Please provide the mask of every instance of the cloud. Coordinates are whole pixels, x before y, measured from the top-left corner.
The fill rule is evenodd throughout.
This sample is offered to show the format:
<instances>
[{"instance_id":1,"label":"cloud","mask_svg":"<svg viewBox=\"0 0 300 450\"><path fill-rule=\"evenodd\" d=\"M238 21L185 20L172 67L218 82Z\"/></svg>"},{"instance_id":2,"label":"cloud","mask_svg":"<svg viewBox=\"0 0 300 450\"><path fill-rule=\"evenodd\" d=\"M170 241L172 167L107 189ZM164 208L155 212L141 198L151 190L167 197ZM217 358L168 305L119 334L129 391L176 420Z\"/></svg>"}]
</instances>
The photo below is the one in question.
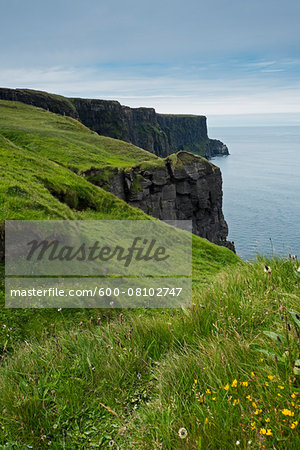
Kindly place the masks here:
<instances>
[{"instance_id":1,"label":"cloud","mask_svg":"<svg viewBox=\"0 0 300 450\"><path fill-rule=\"evenodd\" d=\"M298 21L300 13L300 3L296 0L263 0L242 1L206 0L153 0L149 2L137 0L111 0L106 2L97 0L53 0L49 3L38 0L1 0L1 12L0 49L2 57L2 63L13 67L38 65L49 67L55 65L86 65L109 62L190 62L199 61L204 57L225 58L243 53L270 58L287 55L293 56L297 55L300 32Z\"/></svg>"},{"instance_id":2,"label":"cloud","mask_svg":"<svg viewBox=\"0 0 300 450\"><path fill-rule=\"evenodd\" d=\"M162 112L205 114L246 114L279 112L284 113L299 113L300 100L299 96L300 62L298 46L300 39L300 28L297 23L300 12L300 2L293 0L256 0L248 1L200 0L154 0L148 2L137 0L111 0L106 2L97 0L54 0L47 2L36 0L1 0L0 50L1 56L0 85L14 88L21 87L44 90L70 96L110 99L116 99L130 106L151 106Z\"/></svg>"},{"instance_id":3,"label":"cloud","mask_svg":"<svg viewBox=\"0 0 300 450\"><path fill-rule=\"evenodd\" d=\"M213 114L242 114L265 113L300 113L300 80L292 79L288 82L272 78L272 74L263 79L258 76L241 77L238 72L233 76L222 76L215 78L191 73L177 67L175 71L164 68L154 76L152 67L149 74L145 71L143 76L136 74L134 68L129 68L118 71L107 68L63 68L55 67L49 70L34 69L30 71L26 70L0 70L0 84L12 87L24 87L52 92L68 96L78 96L90 98L115 99L128 106L137 107L141 106L154 107L159 112L170 113Z\"/></svg>"}]
</instances>

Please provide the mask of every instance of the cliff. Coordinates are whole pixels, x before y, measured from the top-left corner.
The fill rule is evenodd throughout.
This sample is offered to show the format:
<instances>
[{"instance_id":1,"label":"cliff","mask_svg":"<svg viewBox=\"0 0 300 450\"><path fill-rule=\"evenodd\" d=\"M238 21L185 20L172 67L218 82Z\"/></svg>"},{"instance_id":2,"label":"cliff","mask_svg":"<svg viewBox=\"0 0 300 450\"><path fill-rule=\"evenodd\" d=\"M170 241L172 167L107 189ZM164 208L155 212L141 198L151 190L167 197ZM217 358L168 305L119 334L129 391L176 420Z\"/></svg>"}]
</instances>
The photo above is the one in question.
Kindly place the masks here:
<instances>
[{"instance_id":1,"label":"cliff","mask_svg":"<svg viewBox=\"0 0 300 450\"><path fill-rule=\"evenodd\" d=\"M108 167L104 170L92 169L81 174L89 181L109 191L132 206L136 207L148 214L162 220L192 220L193 233L219 245L225 246L234 251L233 243L226 241L228 233L228 228L222 212L222 181L220 169L209 162L205 158L181 151L162 160L149 161L128 169L122 170L112 169Z\"/></svg>"},{"instance_id":2,"label":"cliff","mask_svg":"<svg viewBox=\"0 0 300 450\"><path fill-rule=\"evenodd\" d=\"M15 89L0 88L0 99L18 101L42 108L58 114L70 116L80 121L98 134L111 137L129 142L161 157L165 157L180 150L184 150L210 158L217 155L228 155L228 148L220 141L209 139L207 133L206 116L172 115L157 114L153 108L132 108L122 105L116 101L97 100L74 98L68 98L44 92L24 89Z\"/></svg>"}]
</instances>

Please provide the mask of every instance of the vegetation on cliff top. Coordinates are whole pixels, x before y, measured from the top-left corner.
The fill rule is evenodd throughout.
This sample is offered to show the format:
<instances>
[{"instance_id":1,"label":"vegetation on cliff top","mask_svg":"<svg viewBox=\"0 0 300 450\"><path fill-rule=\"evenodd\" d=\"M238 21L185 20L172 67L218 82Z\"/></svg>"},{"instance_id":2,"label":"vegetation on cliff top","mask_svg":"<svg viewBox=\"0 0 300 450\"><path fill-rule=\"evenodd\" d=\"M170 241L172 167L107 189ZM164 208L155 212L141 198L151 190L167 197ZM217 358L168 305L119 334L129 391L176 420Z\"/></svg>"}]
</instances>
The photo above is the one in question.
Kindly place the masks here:
<instances>
[{"instance_id":1,"label":"vegetation on cliff top","mask_svg":"<svg viewBox=\"0 0 300 450\"><path fill-rule=\"evenodd\" d=\"M299 448L299 379L295 364L299 342L298 317L289 311L296 311L299 306L299 276L297 260L259 260L253 264L244 264L230 251L193 236L193 309L155 310L10 310L4 308L4 267L0 266L1 274L0 293L0 447L4 449L42 448L69 449L85 448L214 449L220 448L287 449ZM135 156L135 148L129 144L95 135L76 121L27 106L10 102L0 102L0 219L46 219L150 219L147 215L135 209L76 174L99 164L126 167L137 164L147 154L150 162L162 161L141 150ZM265 264L272 268L264 271Z\"/></svg>"}]
</instances>

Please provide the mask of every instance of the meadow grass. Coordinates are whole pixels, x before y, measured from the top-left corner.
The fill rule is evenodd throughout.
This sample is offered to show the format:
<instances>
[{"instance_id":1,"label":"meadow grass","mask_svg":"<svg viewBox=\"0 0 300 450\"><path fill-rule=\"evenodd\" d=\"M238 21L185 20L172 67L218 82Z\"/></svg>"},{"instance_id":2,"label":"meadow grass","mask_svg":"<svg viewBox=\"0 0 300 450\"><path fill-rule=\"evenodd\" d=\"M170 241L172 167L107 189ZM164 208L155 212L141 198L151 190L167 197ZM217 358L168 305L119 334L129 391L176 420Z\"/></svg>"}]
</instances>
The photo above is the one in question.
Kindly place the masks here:
<instances>
[{"instance_id":1,"label":"meadow grass","mask_svg":"<svg viewBox=\"0 0 300 450\"><path fill-rule=\"evenodd\" d=\"M298 429L299 413L299 382L292 363L299 350L299 337L290 316L287 323L284 316L299 307L299 279L293 262L288 260L260 260L255 263L229 268L215 276L214 281L194 290L194 307L186 310L118 310L8 311L6 318L2 318L1 336L8 341L15 334L3 355L0 370L0 399L1 443L21 448L25 444L38 448L81 448L104 447L126 448L207 449L256 448L297 449L299 444ZM263 331L289 334L290 344L273 342ZM280 355L288 351L290 357L280 363ZM263 267L267 263L272 269L272 274L266 274ZM187 436L183 439L177 433L184 427ZM271 356L273 351L278 355L277 361Z\"/></svg>"}]
</instances>

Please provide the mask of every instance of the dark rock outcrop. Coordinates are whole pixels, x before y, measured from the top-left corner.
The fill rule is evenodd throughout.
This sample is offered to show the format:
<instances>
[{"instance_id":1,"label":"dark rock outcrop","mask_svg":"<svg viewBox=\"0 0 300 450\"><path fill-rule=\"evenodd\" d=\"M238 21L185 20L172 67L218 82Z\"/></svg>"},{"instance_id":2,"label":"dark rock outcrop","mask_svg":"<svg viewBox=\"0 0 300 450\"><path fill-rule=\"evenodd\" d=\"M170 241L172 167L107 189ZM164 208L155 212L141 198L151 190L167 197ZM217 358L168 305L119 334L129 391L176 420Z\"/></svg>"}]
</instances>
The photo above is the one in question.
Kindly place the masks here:
<instances>
[{"instance_id":1,"label":"dark rock outcrop","mask_svg":"<svg viewBox=\"0 0 300 450\"><path fill-rule=\"evenodd\" d=\"M193 233L219 245L225 246L234 251L234 245L226 240L228 233L228 228L222 212L222 181L220 169L201 157L182 151L154 163L144 163L128 170L119 171L116 169L112 169L109 176L101 170L92 169L82 174L91 182L109 191L129 204L142 210L152 216L164 220L192 220Z\"/></svg>"},{"instance_id":2,"label":"dark rock outcrop","mask_svg":"<svg viewBox=\"0 0 300 450\"><path fill-rule=\"evenodd\" d=\"M228 155L228 149L226 145L219 141L208 138L206 120L206 116L173 115L157 114L153 108L132 108L121 105L118 101L97 100L74 98L68 98L44 92L24 89L15 89L0 88L0 99L18 101L42 108L58 114L70 116L78 120L91 129L101 135L107 136L126 141L151 152L161 157L167 156L180 150L184 150L210 158L217 155Z\"/></svg>"}]
</instances>

